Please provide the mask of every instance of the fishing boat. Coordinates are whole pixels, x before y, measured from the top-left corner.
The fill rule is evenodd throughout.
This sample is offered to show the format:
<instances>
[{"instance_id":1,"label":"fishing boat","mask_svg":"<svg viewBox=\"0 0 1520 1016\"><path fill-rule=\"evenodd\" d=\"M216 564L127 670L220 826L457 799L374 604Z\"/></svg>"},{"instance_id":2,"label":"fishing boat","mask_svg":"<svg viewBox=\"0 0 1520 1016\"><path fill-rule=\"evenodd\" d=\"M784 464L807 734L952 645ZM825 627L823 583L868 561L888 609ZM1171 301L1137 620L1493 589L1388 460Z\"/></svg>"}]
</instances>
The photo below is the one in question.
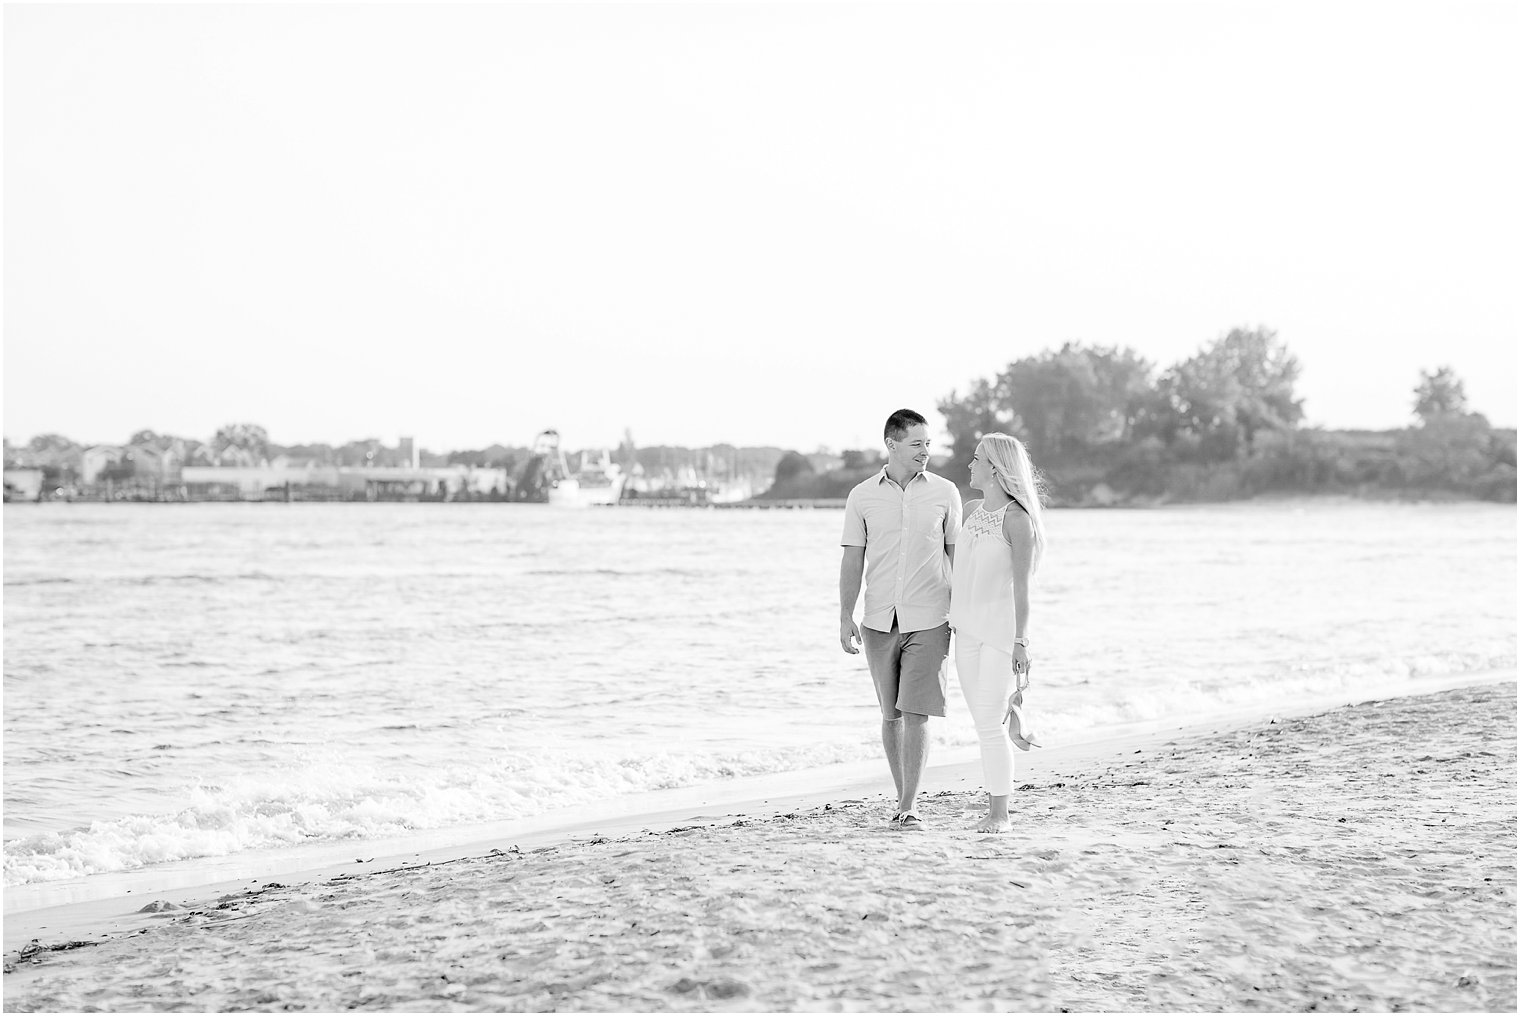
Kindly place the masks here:
<instances>
[{"instance_id":1,"label":"fishing boat","mask_svg":"<svg viewBox=\"0 0 1520 1016\"><path fill-rule=\"evenodd\" d=\"M578 503L588 505L614 505L619 502L626 479L620 466L612 461L610 454L605 448L595 452L581 452L580 465L571 477L575 491L573 497L568 493L562 494L560 503L569 503L572 499ZM556 503L555 494L561 488L557 488L550 494L550 503Z\"/></svg>"},{"instance_id":2,"label":"fishing boat","mask_svg":"<svg viewBox=\"0 0 1520 1016\"><path fill-rule=\"evenodd\" d=\"M551 428L540 433L535 440L530 457L519 472L514 489L516 499L569 507L616 504L622 493L625 476L606 450L580 453L576 468L572 470L560 445L560 434Z\"/></svg>"}]
</instances>

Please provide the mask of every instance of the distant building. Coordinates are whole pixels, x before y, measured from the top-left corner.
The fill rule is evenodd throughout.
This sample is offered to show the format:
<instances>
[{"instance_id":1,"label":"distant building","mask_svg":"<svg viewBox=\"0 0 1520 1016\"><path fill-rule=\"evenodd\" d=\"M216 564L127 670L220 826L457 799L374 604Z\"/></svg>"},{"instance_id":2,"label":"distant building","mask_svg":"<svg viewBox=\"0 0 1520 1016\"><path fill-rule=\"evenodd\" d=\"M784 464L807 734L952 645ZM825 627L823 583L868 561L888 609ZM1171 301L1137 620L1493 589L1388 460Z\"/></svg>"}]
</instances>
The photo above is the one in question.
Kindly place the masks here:
<instances>
[{"instance_id":1,"label":"distant building","mask_svg":"<svg viewBox=\"0 0 1520 1016\"><path fill-rule=\"evenodd\" d=\"M181 480L191 498L222 498L262 500L272 491L282 491L288 485L293 488L318 486L332 488L339 486L339 470L335 467L299 467L263 465L259 466L183 466Z\"/></svg>"},{"instance_id":2,"label":"distant building","mask_svg":"<svg viewBox=\"0 0 1520 1016\"><path fill-rule=\"evenodd\" d=\"M91 446L81 451L80 479L83 484L89 485L97 483L101 473L111 467L119 465L124 461L127 450L119 446Z\"/></svg>"},{"instance_id":3,"label":"distant building","mask_svg":"<svg viewBox=\"0 0 1520 1016\"><path fill-rule=\"evenodd\" d=\"M43 470L39 468L22 467L4 469L4 498L5 502L18 501L40 501L44 475Z\"/></svg>"},{"instance_id":4,"label":"distant building","mask_svg":"<svg viewBox=\"0 0 1520 1016\"><path fill-rule=\"evenodd\" d=\"M80 473L82 449L76 446L62 446L52 445L36 448L11 446L7 444L7 467L12 468L37 468L54 471L61 476L65 475L71 480L76 479Z\"/></svg>"},{"instance_id":5,"label":"distant building","mask_svg":"<svg viewBox=\"0 0 1520 1016\"><path fill-rule=\"evenodd\" d=\"M216 466L242 468L254 468L263 464L259 456L251 450L240 446L230 445L212 453L212 459Z\"/></svg>"},{"instance_id":6,"label":"distant building","mask_svg":"<svg viewBox=\"0 0 1520 1016\"><path fill-rule=\"evenodd\" d=\"M133 461L135 478L165 484L176 484L180 482L184 458L182 442L175 441L133 444L125 450L125 457Z\"/></svg>"},{"instance_id":7,"label":"distant building","mask_svg":"<svg viewBox=\"0 0 1520 1016\"><path fill-rule=\"evenodd\" d=\"M184 466L181 480L191 500L208 499L252 500L282 499L403 500L452 500L464 497L505 497L511 482L506 469L458 465L442 467L359 466L355 467L322 466L308 463L295 464L277 459L275 463L246 467L216 466Z\"/></svg>"},{"instance_id":8,"label":"distant building","mask_svg":"<svg viewBox=\"0 0 1520 1016\"><path fill-rule=\"evenodd\" d=\"M492 467L464 467L466 471L463 478L463 490L472 495L487 497L506 496L510 490L511 480L507 469Z\"/></svg>"}]
</instances>

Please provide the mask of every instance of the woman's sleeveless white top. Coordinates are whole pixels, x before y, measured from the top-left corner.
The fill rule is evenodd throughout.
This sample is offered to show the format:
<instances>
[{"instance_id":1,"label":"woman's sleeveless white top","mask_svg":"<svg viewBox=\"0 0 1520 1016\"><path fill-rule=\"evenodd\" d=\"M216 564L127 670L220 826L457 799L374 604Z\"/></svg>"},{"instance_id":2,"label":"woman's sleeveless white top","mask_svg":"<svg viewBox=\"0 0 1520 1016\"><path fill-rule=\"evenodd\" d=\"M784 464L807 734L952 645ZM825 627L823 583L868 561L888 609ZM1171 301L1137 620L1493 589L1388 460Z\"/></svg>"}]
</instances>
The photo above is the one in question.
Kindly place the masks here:
<instances>
[{"instance_id":1,"label":"woman's sleeveless white top","mask_svg":"<svg viewBox=\"0 0 1520 1016\"><path fill-rule=\"evenodd\" d=\"M979 506L965 521L956 543L953 566L951 603L949 623L959 636L969 637L1004 652L1012 653L1016 634L1011 547L1003 532L1004 517L1011 503L992 513Z\"/></svg>"}]
</instances>

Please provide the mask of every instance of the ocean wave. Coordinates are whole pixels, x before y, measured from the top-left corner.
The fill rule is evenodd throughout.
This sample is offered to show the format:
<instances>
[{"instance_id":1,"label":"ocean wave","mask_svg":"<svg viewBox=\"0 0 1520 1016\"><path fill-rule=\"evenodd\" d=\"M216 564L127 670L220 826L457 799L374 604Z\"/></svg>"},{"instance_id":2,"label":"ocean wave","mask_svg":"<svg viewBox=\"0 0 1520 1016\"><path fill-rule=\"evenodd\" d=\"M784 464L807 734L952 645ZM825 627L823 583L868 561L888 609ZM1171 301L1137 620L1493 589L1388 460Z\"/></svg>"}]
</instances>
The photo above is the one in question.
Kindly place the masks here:
<instances>
[{"instance_id":1,"label":"ocean wave","mask_svg":"<svg viewBox=\"0 0 1520 1016\"><path fill-rule=\"evenodd\" d=\"M214 584L249 581L270 582L283 582L285 577L262 572L246 572L234 574L209 574L195 573L168 575L145 575L116 577L112 581L118 584L134 586L146 586L176 584Z\"/></svg>"},{"instance_id":2,"label":"ocean wave","mask_svg":"<svg viewBox=\"0 0 1520 1016\"><path fill-rule=\"evenodd\" d=\"M288 777L275 776L193 788L187 807L167 814L136 814L67 831L22 837L5 844L4 879L6 885L47 882L248 851L332 841L370 839L466 824L529 817L554 809L587 804L617 796L871 758L876 748L869 739L857 744L747 752L711 757L687 754L590 759L564 754L534 756L504 755L478 766L458 766L386 775L340 765L319 766Z\"/></svg>"},{"instance_id":3,"label":"ocean wave","mask_svg":"<svg viewBox=\"0 0 1520 1016\"><path fill-rule=\"evenodd\" d=\"M685 577L700 577L712 573L699 570L667 567L621 569L601 567L591 568L571 568L537 569L525 571L524 575L541 577L560 576L604 576L625 577L648 576Z\"/></svg>"},{"instance_id":4,"label":"ocean wave","mask_svg":"<svg viewBox=\"0 0 1520 1016\"><path fill-rule=\"evenodd\" d=\"M4 878L7 885L53 881L258 849L387 837L423 830L526 817L625 795L877 758L880 748L864 728L859 739L847 742L713 754L679 751L658 754L589 756L582 750L505 753L472 764L383 769L328 760L190 790L187 806L173 813L132 815L71 830L21 837L5 845ZM1238 667L1210 682L1196 672L1169 680L1151 678L1127 687L1097 675L1044 690L1036 684L1028 698L1047 747L1101 737L1106 729L1153 723L1183 724L1253 707L1273 710L1418 693L1431 678L1515 668L1514 653L1441 653L1421 658L1374 658L1243 672ZM935 724L935 741L946 750L974 751L975 735L955 694L951 718Z\"/></svg>"},{"instance_id":5,"label":"ocean wave","mask_svg":"<svg viewBox=\"0 0 1520 1016\"><path fill-rule=\"evenodd\" d=\"M1191 723L1246 709L1289 710L1305 706L1416 694L1432 679L1514 669L1517 661L1513 651L1491 652L1447 652L1405 657L1368 656L1356 659L1231 666L1210 674L1195 667L1169 675L1147 674L1132 681L1094 675L1048 690L1039 687L1038 677L1026 699L1041 718L1038 726L1049 744L1091 739L1107 729L1150 723Z\"/></svg>"}]
</instances>

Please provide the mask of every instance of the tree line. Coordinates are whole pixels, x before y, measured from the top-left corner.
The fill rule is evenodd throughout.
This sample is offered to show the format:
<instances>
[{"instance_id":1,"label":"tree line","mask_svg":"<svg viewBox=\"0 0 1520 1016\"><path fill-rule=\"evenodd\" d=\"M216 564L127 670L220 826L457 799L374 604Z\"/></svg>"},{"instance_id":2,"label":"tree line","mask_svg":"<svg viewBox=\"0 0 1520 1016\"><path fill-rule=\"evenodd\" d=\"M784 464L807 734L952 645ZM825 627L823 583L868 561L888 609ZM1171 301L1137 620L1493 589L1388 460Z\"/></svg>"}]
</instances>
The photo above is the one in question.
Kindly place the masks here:
<instances>
[{"instance_id":1,"label":"tree line","mask_svg":"<svg viewBox=\"0 0 1520 1016\"><path fill-rule=\"evenodd\" d=\"M982 435L993 432L1010 433L1026 441L1054 504L1122 504L1224 500L1274 494L1347 494L1378 497L1453 497L1516 501L1515 430L1492 428L1485 417L1470 410L1462 382L1449 367L1422 372L1412 393L1410 427L1386 431L1302 428L1302 400L1295 394L1301 364L1271 328L1234 328L1187 359L1161 370L1131 349L1071 343L1011 362L994 377L975 380L964 392L953 391L937 403L951 436L950 454L935 461L935 470L965 488L969 479L967 465ZM804 457L786 457L779 463L773 497L838 497L880 465L879 456L850 452L859 458L827 473L810 473Z\"/></svg>"},{"instance_id":2,"label":"tree line","mask_svg":"<svg viewBox=\"0 0 1520 1016\"><path fill-rule=\"evenodd\" d=\"M357 439L338 445L322 443L279 444L271 439L266 428L256 423L240 422L223 425L206 441L143 429L135 432L120 447L125 455L99 472L99 481L130 482L139 473L132 453L139 449L173 453L180 465L259 465L282 459L304 465L350 467L410 465L410 459L398 445L387 445L378 438ZM741 447L724 443L694 448L667 445L637 446L628 431L611 456L626 472L637 468L656 478L686 471L703 478L723 480L750 478L761 485L768 480L785 449L770 447ZM82 455L89 446L57 433L38 434L20 447L5 441L5 466L42 468L47 485L76 483ZM514 475L534 454L528 446L494 444L481 448L440 451L418 448L417 461L422 467L467 466L501 468ZM580 452L568 451L572 463Z\"/></svg>"}]
</instances>

